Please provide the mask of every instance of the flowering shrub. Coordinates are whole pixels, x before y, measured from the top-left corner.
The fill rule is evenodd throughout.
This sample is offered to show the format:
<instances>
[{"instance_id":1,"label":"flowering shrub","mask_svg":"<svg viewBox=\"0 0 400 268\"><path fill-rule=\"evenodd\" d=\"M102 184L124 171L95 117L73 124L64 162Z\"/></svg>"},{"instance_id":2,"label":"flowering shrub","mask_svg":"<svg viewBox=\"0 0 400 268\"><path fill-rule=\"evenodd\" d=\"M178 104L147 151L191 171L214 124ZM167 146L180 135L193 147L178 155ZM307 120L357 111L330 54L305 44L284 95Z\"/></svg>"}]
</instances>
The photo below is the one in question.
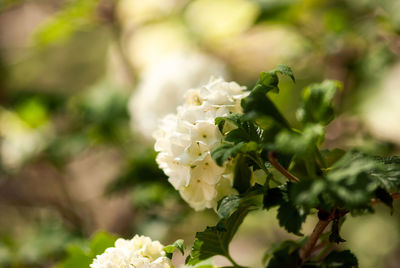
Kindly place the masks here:
<instances>
[{"instance_id":1,"label":"flowering shrub","mask_svg":"<svg viewBox=\"0 0 400 268\"><path fill-rule=\"evenodd\" d=\"M345 242L339 233L346 215L370 213L376 203L383 203L393 211L393 200L400 198L400 158L395 156L388 157L372 156L353 150L347 152L339 149L331 150L322 150L326 127L334 118L333 98L340 86L339 82L327 81L304 88L300 106L297 112L300 129L294 129L271 100L268 94L279 93L279 74L295 79L290 68L281 64L275 70L261 73L259 80L251 91L246 91L236 83L216 79L202 87L187 91L185 103L177 108L177 113L168 115L162 121L159 129L154 136L156 140L155 148L159 153L156 161L186 202L195 209L214 208L220 218L217 224L197 233L190 253L186 260L186 267L208 267L201 263L216 255L224 256L232 263L232 267L241 267L229 253L229 245L245 217L253 210L278 207L277 219L280 225L288 232L302 237L301 228L308 215L317 215L319 220L310 236L297 240L287 240L267 251L264 261L267 268L284 267L358 267L358 260L350 250L339 250L333 245ZM135 267L154 267L148 264L159 263L171 265L168 259L177 248L184 254L183 241L178 239L175 243L164 248L165 255L161 253L161 246L157 243L155 254L139 253L143 243L129 251L138 261ZM122 263L115 248L106 250L105 256L97 257L111 263ZM331 228L326 235L322 234L330 223ZM147 263L141 260L142 256L148 256Z\"/></svg>"}]
</instances>

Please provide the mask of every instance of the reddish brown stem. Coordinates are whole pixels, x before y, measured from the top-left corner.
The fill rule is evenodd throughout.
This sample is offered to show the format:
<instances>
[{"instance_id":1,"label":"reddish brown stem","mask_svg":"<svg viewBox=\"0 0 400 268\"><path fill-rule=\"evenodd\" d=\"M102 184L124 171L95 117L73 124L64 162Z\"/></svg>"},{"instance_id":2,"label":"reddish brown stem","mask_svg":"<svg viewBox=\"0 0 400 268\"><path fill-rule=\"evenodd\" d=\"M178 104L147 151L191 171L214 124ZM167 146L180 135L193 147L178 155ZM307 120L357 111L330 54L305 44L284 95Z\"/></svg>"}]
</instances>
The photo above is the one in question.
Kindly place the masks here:
<instances>
[{"instance_id":1,"label":"reddish brown stem","mask_svg":"<svg viewBox=\"0 0 400 268\"><path fill-rule=\"evenodd\" d=\"M313 232L312 233L308 239L305 245L300 251L300 257L303 264L312 252L321 235L330 222L331 221L335 218L335 213L337 218L338 217L342 217L350 211L344 210L346 211L338 211L335 209L333 209L328 219L326 220L319 220L319 221L314 228ZM395 200L400 199L400 193L395 193L391 195L394 201ZM381 203L381 201L377 199L373 199L370 203L375 204Z\"/></svg>"},{"instance_id":2,"label":"reddish brown stem","mask_svg":"<svg viewBox=\"0 0 400 268\"><path fill-rule=\"evenodd\" d=\"M300 180L285 169L277 160L274 152L270 151L268 153L268 159L272 166L274 166L279 172L290 180L297 182L301 181Z\"/></svg>"},{"instance_id":3,"label":"reddish brown stem","mask_svg":"<svg viewBox=\"0 0 400 268\"><path fill-rule=\"evenodd\" d=\"M312 251L322 233L328 225L331 220L332 219L327 219L329 220L319 220L312 233L308 239L305 245L301 250L300 253L300 257L303 263L308 257Z\"/></svg>"}]
</instances>

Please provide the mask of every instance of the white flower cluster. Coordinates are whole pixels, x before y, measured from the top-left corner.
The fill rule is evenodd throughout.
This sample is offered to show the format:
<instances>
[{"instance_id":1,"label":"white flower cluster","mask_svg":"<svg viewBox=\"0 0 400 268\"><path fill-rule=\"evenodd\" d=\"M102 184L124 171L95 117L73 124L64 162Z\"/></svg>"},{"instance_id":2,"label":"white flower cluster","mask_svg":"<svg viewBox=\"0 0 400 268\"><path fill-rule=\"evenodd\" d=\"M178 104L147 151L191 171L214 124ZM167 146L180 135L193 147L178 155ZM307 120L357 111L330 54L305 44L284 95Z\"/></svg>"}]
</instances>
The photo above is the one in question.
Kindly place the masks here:
<instances>
[{"instance_id":1,"label":"white flower cluster","mask_svg":"<svg viewBox=\"0 0 400 268\"><path fill-rule=\"evenodd\" d=\"M178 190L185 201L196 210L216 207L217 201L222 197L236 191L232 188L233 176L231 165L219 166L213 160L210 153L222 140L222 135L214 122L216 117L225 116L232 113L242 113L240 103L242 98L246 97L248 93L243 91L245 87L242 87L235 82L227 82L220 78L212 80L207 84L197 89L190 89L185 96L185 103L177 108L177 114L169 114L163 119L159 128L153 135L156 139L155 150L159 152L157 162L169 178L170 183Z\"/></svg>"},{"instance_id":2,"label":"white flower cluster","mask_svg":"<svg viewBox=\"0 0 400 268\"><path fill-rule=\"evenodd\" d=\"M174 267L171 262L170 259L165 256L165 252L163 250L164 246L158 241L152 241L149 237L136 235L131 240L119 239L115 242L115 247L107 248L103 254L97 256L89 267L94 268L128 268L132 267L141 268L167 268Z\"/></svg>"},{"instance_id":3,"label":"white flower cluster","mask_svg":"<svg viewBox=\"0 0 400 268\"><path fill-rule=\"evenodd\" d=\"M143 78L139 84L137 90L133 95L130 101L129 108L132 119L132 130L139 131L145 136L149 137L157 128L159 120L169 113L173 113L178 105L184 101L184 95L188 89L200 86L207 82L212 75L222 76L226 76L226 72L224 64L216 59L204 54L190 52L192 53L184 53L174 54L162 60L159 64L145 72Z\"/></svg>"}]
</instances>

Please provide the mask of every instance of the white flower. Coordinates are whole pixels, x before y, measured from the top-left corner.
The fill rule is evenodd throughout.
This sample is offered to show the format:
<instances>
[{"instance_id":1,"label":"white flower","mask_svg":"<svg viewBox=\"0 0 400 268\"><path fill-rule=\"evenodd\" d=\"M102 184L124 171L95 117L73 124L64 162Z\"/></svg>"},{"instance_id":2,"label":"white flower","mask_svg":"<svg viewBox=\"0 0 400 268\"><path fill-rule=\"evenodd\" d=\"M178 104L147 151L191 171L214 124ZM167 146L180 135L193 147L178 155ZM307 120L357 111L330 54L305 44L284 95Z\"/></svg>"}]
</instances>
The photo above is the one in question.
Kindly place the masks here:
<instances>
[{"instance_id":1,"label":"white flower","mask_svg":"<svg viewBox=\"0 0 400 268\"><path fill-rule=\"evenodd\" d=\"M149 69L143 76L143 77L130 101L129 107L132 119L132 129L135 131L140 131L145 137L149 137L157 127L158 121L168 113L173 113L178 105L184 101L184 96L188 89L197 87L207 82L212 75L226 76L225 66L219 61L206 55L191 52L187 53L174 54L164 60L154 67ZM200 102L201 97L198 91L192 91L187 97L189 102L195 104ZM215 102L224 101L215 95ZM200 93L208 95L208 93ZM192 96L191 94L199 94ZM221 98L227 97L223 95Z\"/></svg>"},{"instance_id":2,"label":"white flower","mask_svg":"<svg viewBox=\"0 0 400 268\"><path fill-rule=\"evenodd\" d=\"M171 262L170 259L165 256L165 252L163 250L164 246L158 241L153 241L148 237L135 235L132 240L118 239L115 243L115 247L107 248L103 254L96 256L96 258L90 266L92 268L128 268L132 267L141 268L167 268L174 267Z\"/></svg>"},{"instance_id":3,"label":"white flower","mask_svg":"<svg viewBox=\"0 0 400 268\"><path fill-rule=\"evenodd\" d=\"M388 71L380 85L374 85L374 88L371 88L371 92L370 97L364 105L363 109L365 122L367 127L375 137L385 140L400 144L400 122L399 124L400 110L399 100L400 98L400 62L393 66L393 68ZM378 91L376 87L381 88Z\"/></svg>"},{"instance_id":4,"label":"white flower","mask_svg":"<svg viewBox=\"0 0 400 268\"><path fill-rule=\"evenodd\" d=\"M226 195L236 193L232 186L233 180L232 164L229 163L222 167L218 166L211 157L211 152L222 140L223 136L214 122L216 117L223 116L233 113L241 113L240 101L249 94L241 86L234 82L227 82L221 78L209 81L205 86L187 91L184 104L177 108L177 114L171 114L164 117L158 129L153 136L156 140L155 149L158 153L157 162L169 178L170 183L179 191L183 199L196 210L208 208L215 208L218 200Z\"/></svg>"}]
</instances>

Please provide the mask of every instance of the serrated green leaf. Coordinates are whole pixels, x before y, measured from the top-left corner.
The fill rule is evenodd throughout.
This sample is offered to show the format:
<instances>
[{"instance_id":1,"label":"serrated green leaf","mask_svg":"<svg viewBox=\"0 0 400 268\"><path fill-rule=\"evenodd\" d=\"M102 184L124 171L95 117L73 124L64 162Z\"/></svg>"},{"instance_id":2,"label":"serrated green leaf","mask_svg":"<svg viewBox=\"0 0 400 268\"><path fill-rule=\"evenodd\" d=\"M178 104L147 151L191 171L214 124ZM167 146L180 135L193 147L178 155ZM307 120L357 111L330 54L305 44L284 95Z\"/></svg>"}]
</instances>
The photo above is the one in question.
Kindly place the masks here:
<instances>
[{"instance_id":1,"label":"serrated green leaf","mask_svg":"<svg viewBox=\"0 0 400 268\"><path fill-rule=\"evenodd\" d=\"M240 142L236 144L226 143L222 143L212 150L211 155L212 157L219 166L223 166L224 163L228 160L230 160L236 157L240 152L245 153L247 153L258 150L258 144L252 141L250 142Z\"/></svg>"},{"instance_id":2,"label":"serrated green leaf","mask_svg":"<svg viewBox=\"0 0 400 268\"><path fill-rule=\"evenodd\" d=\"M293 155L297 155L303 157L309 157L315 153L315 147L324 136L325 132L323 126L316 124L318 125L308 125L302 132L298 133L292 131L286 130L281 131L277 136L275 140L275 150L282 153Z\"/></svg>"},{"instance_id":3,"label":"serrated green leaf","mask_svg":"<svg viewBox=\"0 0 400 268\"><path fill-rule=\"evenodd\" d=\"M297 208L292 204L289 202L283 202L278 209L278 213L277 217L279 221L280 226L284 227L287 231L293 233L297 235L302 236L300 232L302 224L305 220L307 216L303 213Z\"/></svg>"},{"instance_id":4,"label":"serrated green leaf","mask_svg":"<svg viewBox=\"0 0 400 268\"><path fill-rule=\"evenodd\" d=\"M218 255L229 257L229 245L233 237L237 231L243 220L250 210L246 208L243 208L236 211L228 218L219 221L217 225L212 227L208 227L202 232L196 233L196 238L190 254L186 261L186 264L194 265L213 256Z\"/></svg>"},{"instance_id":5,"label":"serrated green leaf","mask_svg":"<svg viewBox=\"0 0 400 268\"><path fill-rule=\"evenodd\" d=\"M333 100L335 94L338 89L342 87L339 81L335 81L327 80L319 84L314 84L304 89L303 92L301 108L297 111L297 115L300 121L302 121L305 125L310 123L315 124L319 124L326 125L330 123L334 117Z\"/></svg>"},{"instance_id":6,"label":"serrated green leaf","mask_svg":"<svg viewBox=\"0 0 400 268\"><path fill-rule=\"evenodd\" d=\"M185 247L184 240L180 239L178 239L172 244L166 246L162 249L166 252L167 257L171 259L172 258L172 254L177 248L181 253L183 255L184 255Z\"/></svg>"},{"instance_id":7,"label":"serrated green leaf","mask_svg":"<svg viewBox=\"0 0 400 268\"><path fill-rule=\"evenodd\" d=\"M223 128L226 121L231 123L238 128L236 128L225 133L226 137L225 138L226 141L235 143L236 144L243 141L248 142L252 141L259 142L261 138L261 130L252 122L244 119L244 114L231 114L225 117L219 117L215 119L215 123L219 127L221 132L223 132Z\"/></svg>"},{"instance_id":8,"label":"serrated green leaf","mask_svg":"<svg viewBox=\"0 0 400 268\"><path fill-rule=\"evenodd\" d=\"M373 176L373 178L379 182L380 186L388 191L400 191L400 158L397 156L392 156L390 157L374 157L373 160L375 160L380 164L380 167L369 171L368 172L369 175Z\"/></svg>"},{"instance_id":9,"label":"serrated green leaf","mask_svg":"<svg viewBox=\"0 0 400 268\"><path fill-rule=\"evenodd\" d=\"M269 209L283 203L284 202L282 190L279 188L270 188L264 196L263 201L264 210L265 209Z\"/></svg>"},{"instance_id":10,"label":"serrated green leaf","mask_svg":"<svg viewBox=\"0 0 400 268\"><path fill-rule=\"evenodd\" d=\"M303 180L299 182L294 184L290 188L289 194L290 198L295 204L300 206L308 210L312 208L317 207L320 201L320 196L326 189L327 185L324 180Z\"/></svg>"},{"instance_id":11,"label":"serrated green leaf","mask_svg":"<svg viewBox=\"0 0 400 268\"><path fill-rule=\"evenodd\" d=\"M257 184L244 193L240 195L231 195L227 196L221 200L218 207L217 212L220 218L224 219L230 216L233 212L239 208L246 208L250 209L257 208L261 206L261 200L259 197L265 192L265 188L262 186Z\"/></svg>"}]
</instances>

